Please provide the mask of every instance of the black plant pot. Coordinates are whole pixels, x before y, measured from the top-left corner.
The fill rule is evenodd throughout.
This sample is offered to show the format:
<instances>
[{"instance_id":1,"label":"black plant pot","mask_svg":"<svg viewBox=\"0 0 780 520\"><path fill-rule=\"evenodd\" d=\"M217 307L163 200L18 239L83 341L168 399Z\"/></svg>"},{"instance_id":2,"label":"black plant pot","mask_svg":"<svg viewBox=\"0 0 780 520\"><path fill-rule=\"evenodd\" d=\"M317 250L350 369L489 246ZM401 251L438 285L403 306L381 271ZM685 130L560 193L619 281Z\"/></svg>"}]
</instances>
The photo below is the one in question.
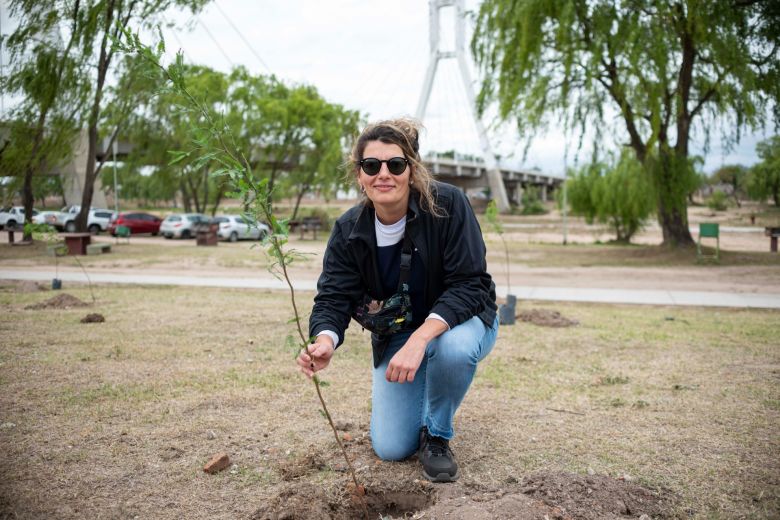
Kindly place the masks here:
<instances>
[{"instance_id":1,"label":"black plant pot","mask_svg":"<svg viewBox=\"0 0 780 520\"><path fill-rule=\"evenodd\" d=\"M499 306L499 323L502 325L511 325L515 323L515 317L516 303L517 299L515 295L508 294L506 298L506 303Z\"/></svg>"},{"instance_id":2,"label":"black plant pot","mask_svg":"<svg viewBox=\"0 0 780 520\"><path fill-rule=\"evenodd\" d=\"M60 290L62 285L62 280L57 278L53 278L55 279L52 279L52 290Z\"/></svg>"}]
</instances>

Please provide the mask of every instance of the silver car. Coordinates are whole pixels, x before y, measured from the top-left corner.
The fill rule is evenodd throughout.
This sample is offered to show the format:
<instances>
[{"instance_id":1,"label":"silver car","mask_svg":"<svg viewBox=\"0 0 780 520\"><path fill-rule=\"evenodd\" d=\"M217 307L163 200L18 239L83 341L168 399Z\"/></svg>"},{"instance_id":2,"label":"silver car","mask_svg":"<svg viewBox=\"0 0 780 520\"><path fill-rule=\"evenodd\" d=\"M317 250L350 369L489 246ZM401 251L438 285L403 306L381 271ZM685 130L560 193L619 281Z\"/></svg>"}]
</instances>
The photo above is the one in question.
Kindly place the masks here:
<instances>
[{"instance_id":1,"label":"silver car","mask_svg":"<svg viewBox=\"0 0 780 520\"><path fill-rule=\"evenodd\" d=\"M242 216L232 215L221 215L214 217L211 221L212 224L218 224L219 226L217 233L220 239L235 242L240 239L260 240L269 234L270 230L268 226L262 223L251 223L246 221Z\"/></svg>"},{"instance_id":2,"label":"silver car","mask_svg":"<svg viewBox=\"0 0 780 520\"><path fill-rule=\"evenodd\" d=\"M205 215L198 213L186 213L184 214L173 214L166 217L161 224L159 231L166 239L177 238L182 238L184 239L195 238L198 224L203 223L207 223L209 219Z\"/></svg>"}]
</instances>

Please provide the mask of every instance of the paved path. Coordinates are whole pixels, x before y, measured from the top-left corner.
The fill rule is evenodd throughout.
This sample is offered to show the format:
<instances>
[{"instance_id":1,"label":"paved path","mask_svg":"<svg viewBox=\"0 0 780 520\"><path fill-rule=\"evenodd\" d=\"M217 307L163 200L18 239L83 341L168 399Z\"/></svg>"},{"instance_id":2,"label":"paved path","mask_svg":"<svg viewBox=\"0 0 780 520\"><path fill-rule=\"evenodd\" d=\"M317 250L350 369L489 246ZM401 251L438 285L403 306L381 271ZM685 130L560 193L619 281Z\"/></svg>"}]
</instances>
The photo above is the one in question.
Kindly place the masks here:
<instances>
[{"instance_id":1,"label":"paved path","mask_svg":"<svg viewBox=\"0 0 780 520\"><path fill-rule=\"evenodd\" d=\"M754 308L780 309L780 294L729 293L719 292L584 288L538 287L514 286L513 291L520 299L601 303L613 303ZM108 283L154 285L167 285L267 289L287 289L285 282L272 278L197 277L161 275L136 275L105 273L95 273L88 276L93 283ZM43 281L49 281L52 277L51 273L33 271L0 269L0 279ZM87 283L87 278L83 273L63 272L59 276L64 282ZM294 283L295 290L316 291L316 280L299 280ZM498 285L497 292L503 296L506 292L506 288Z\"/></svg>"}]
</instances>

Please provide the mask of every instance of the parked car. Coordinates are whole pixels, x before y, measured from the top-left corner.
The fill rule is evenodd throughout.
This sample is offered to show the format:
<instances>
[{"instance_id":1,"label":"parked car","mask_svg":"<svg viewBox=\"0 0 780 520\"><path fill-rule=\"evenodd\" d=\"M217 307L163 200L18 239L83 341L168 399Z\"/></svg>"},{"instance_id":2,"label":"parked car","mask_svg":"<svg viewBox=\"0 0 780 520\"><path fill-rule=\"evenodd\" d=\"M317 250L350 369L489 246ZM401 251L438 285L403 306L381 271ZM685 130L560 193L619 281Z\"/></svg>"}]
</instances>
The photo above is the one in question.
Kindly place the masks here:
<instances>
[{"instance_id":1,"label":"parked car","mask_svg":"<svg viewBox=\"0 0 780 520\"><path fill-rule=\"evenodd\" d=\"M210 223L220 224L217 233L220 239L234 242L240 239L245 239L260 240L270 233L270 228L266 225L262 223L251 223L246 221L242 216L230 215L220 215L213 218Z\"/></svg>"},{"instance_id":2,"label":"parked car","mask_svg":"<svg viewBox=\"0 0 780 520\"><path fill-rule=\"evenodd\" d=\"M57 216L60 213L56 211L39 211L33 218L33 223L38 224L46 224L54 226Z\"/></svg>"},{"instance_id":3,"label":"parked car","mask_svg":"<svg viewBox=\"0 0 780 520\"><path fill-rule=\"evenodd\" d=\"M14 206L12 207L7 207L0 209L0 227L7 229L13 229L20 228L24 225L25 217L24 206ZM38 214L37 210L33 210L33 217Z\"/></svg>"},{"instance_id":4,"label":"parked car","mask_svg":"<svg viewBox=\"0 0 780 520\"><path fill-rule=\"evenodd\" d=\"M173 214L166 217L162 222L160 228L160 232L166 239L177 238L182 238L186 239L195 237L197 228L200 223L207 223L209 219L205 215L198 213L187 213L185 214Z\"/></svg>"},{"instance_id":5,"label":"parked car","mask_svg":"<svg viewBox=\"0 0 780 520\"><path fill-rule=\"evenodd\" d=\"M107 231L112 220L116 214L114 211L100 208L91 208L88 215L87 228L90 233L97 234L101 231ZM76 231L76 219L80 211L80 205L65 206L57 215L55 222L51 223L56 228L61 231L72 232Z\"/></svg>"},{"instance_id":6,"label":"parked car","mask_svg":"<svg viewBox=\"0 0 780 520\"><path fill-rule=\"evenodd\" d=\"M162 219L156 216L147 213L137 212L129 212L125 213L120 213L118 217L112 221L109 227L109 233L113 236L117 236L117 227L123 226L129 229L131 234L138 234L149 233L154 236L158 235Z\"/></svg>"}]
</instances>

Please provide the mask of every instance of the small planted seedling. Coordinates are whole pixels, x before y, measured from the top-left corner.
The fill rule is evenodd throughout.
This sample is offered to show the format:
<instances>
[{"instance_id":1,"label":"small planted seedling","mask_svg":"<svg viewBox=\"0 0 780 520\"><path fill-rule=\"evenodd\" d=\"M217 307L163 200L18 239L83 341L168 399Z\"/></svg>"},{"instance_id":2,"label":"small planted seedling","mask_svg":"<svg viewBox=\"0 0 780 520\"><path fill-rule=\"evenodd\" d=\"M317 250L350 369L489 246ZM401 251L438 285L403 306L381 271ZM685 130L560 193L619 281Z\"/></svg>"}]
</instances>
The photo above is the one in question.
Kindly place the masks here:
<instances>
[{"instance_id":1,"label":"small planted seedling","mask_svg":"<svg viewBox=\"0 0 780 520\"><path fill-rule=\"evenodd\" d=\"M293 317L290 321L297 326L297 338L288 335L287 344L296 354L307 348L312 341L303 331L302 319L297 305L295 292L288 270L291 263L304 257L301 253L285 247L290 236L286 220L277 219L272 210L271 193L267 178L257 178L247 157L237 146L232 132L221 116L199 101L187 87L182 52L178 53L173 64L165 66L160 62L166 47L162 38L154 49L142 43L138 35L120 27L124 39L114 41L114 46L123 52L139 56L148 66L151 74L162 74L167 88L183 99L180 110L191 112L202 125L192 129L192 146L190 150L172 152L174 163L187 159L193 160L193 167L197 169L210 162L216 162L221 166L213 175L226 176L233 188L230 195L241 200L246 216L255 221L265 220L272 230L263 242L266 252L271 260L270 270L275 276L284 281L289 289ZM369 518L365 497L357 491L365 489L357 480L355 471L329 412L321 390L323 383L315 374L312 379L321 407L321 411L327 420L344 457L351 476L354 495L361 503L365 518Z\"/></svg>"},{"instance_id":2,"label":"small planted seedling","mask_svg":"<svg viewBox=\"0 0 780 520\"><path fill-rule=\"evenodd\" d=\"M487 205L486 214L486 218L493 229L499 236L502 242L505 254L506 282L507 291L506 302L499 307L499 316L500 324L505 325L510 325L515 323L516 296L512 293L510 277L510 265L508 245L504 237L504 227L498 219L498 211L496 205L495 200L491 200Z\"/></svg>"}]
</instances>

